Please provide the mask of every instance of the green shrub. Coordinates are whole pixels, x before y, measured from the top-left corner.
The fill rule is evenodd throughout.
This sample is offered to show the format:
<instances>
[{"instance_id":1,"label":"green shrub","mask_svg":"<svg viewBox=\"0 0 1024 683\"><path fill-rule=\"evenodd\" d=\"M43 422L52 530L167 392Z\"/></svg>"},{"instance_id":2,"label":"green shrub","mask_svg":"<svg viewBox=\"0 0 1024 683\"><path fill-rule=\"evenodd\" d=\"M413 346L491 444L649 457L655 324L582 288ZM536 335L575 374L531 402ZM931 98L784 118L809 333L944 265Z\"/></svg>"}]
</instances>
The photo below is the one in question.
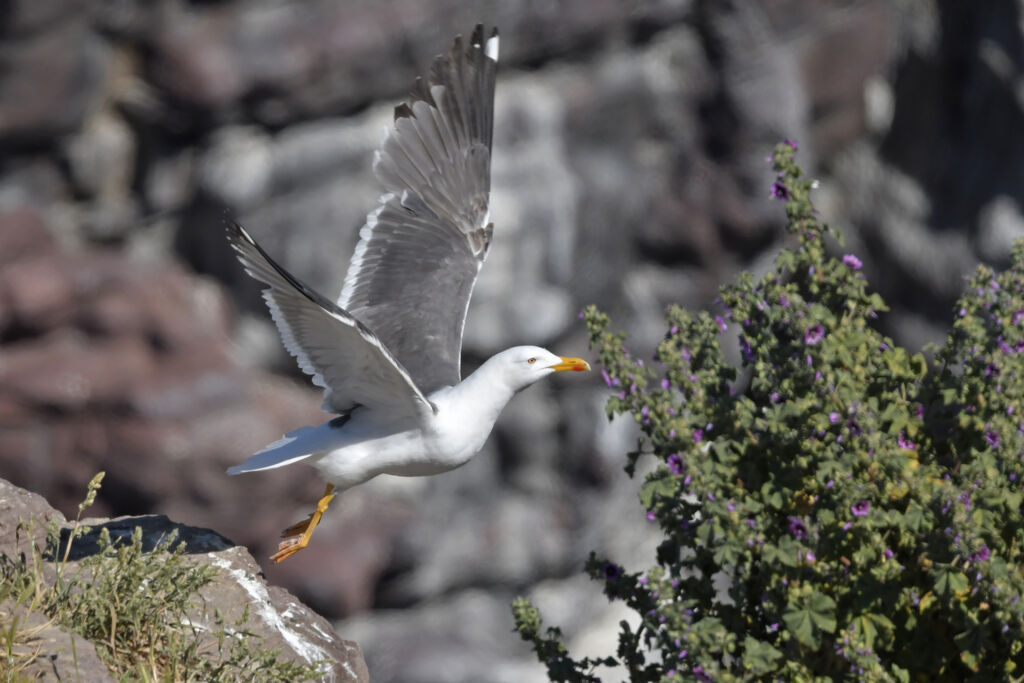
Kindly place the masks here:
<instances>
[{"instance_id":1,"label":"green shrub","mask_svg":"<svg viewBox=\"0 0 1024 683\"><path fill-rule=\"evenodd\" d=\"M590 681L597 663L624 665L631 681L833 680L902 681L1020 680L1024 668L1024 535L1020 510L1024 477L1024 244L1016 247L1011 268L1000 276L980 267L958 305L951 333L930 367L922 355L909 353L872 328L872 320L887 309L879 295L870 292L856 256L830 257L825 247L829 230L819 222L808 196L812 185L793 160L795 144L778 144L772 158L777 175L771 194L783 201L795 247L779 254L775 270L757 281L747 273L721 291L723 316L669 309L668 330L650 364L629 353L605 316L591 306L584 315L613 395L606 404L609 416L632 413L644 435L624 467L632 477L639 457L652 456L658 464L640 486L639 500L665 536L649 570L625 572L618 558L591 557L586 569L610 599L623 600L642 619L635 629L624 620L615 657L575 660L566 652L558 628L543 630L538 610L521 598L512 606L520 636L533 643L552 680ZM718 338L725 333L738 333L742 359L739 370L723 360Z\"/></svg>"}]
</instances>

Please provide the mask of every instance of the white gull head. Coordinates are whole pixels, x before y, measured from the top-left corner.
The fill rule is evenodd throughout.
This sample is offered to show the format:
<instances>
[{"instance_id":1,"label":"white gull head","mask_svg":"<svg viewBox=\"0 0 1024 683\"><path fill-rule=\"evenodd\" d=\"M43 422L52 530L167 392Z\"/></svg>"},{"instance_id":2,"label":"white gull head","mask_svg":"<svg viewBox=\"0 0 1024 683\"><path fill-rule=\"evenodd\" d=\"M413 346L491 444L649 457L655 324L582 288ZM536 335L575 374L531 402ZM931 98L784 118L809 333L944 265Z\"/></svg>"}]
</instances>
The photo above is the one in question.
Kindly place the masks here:
<instances>
[{"instance_id":1,"label":"white gull head","mask_svg":"<svg viewBox=\"0 0 1024 683\"><path fill-rule=\"evenodd\" d=\"M517 393L543 378L556 372L567 371L582 371L590 369L589 363L581 359L559 356L543 348L535 346L516 346L496 354L483 364L477 372L485 374L489 383L505 385L512 393Z\"/></svg>"}]
</instances>

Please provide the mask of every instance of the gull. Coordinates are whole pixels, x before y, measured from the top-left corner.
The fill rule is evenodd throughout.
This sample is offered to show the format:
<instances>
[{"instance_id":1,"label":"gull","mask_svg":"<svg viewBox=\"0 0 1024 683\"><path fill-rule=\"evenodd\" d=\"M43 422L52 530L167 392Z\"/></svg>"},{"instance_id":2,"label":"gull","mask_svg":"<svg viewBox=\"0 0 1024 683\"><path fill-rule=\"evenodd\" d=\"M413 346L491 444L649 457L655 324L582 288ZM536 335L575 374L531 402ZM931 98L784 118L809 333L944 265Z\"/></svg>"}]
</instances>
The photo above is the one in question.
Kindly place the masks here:
<instances>
[{"instance_id":1,"label":"gull","mask_svg":"<svg viewBox=\"0 0 1024 683\"><path fill-rule=\"evenodd\" d=\"M386 190L362 227L338 301L330 301L279 266L238 223L227 226L228 239L248 274L268 286L262 293L285 346L314 384L324 389L323 409L337 416L322 425L298 428L227 471L232 475L267 470L302 462L315 466L328 485L309 518L287 528L272 560L278 563L306 547L334 495L380 475L421 476L440 474L465 464L481 450L502 410L515 394L554 372L590 370L581 358L563 357L536 346L517 346L498 353L463 380L460 365L464 322L475 281L487 255L493 231L488 209L494 97L499 35L478 25L467 44L458 36L449 52L436 58L426 76L416 80L407 102L399 105L373 162L373 171Z\"/></svg>"}]
</instances>

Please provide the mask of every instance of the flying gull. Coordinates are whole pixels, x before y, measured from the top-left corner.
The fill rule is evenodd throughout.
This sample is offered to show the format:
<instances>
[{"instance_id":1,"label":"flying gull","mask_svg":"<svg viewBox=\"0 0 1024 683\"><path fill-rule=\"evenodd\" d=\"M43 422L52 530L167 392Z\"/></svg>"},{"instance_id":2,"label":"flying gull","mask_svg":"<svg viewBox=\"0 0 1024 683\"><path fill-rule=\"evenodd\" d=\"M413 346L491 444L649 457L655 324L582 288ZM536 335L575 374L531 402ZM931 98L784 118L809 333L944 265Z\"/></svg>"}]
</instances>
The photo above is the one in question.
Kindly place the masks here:
<instances>
[{"instance_id":1,"label":"flying gull","mask_svg":"<svg viewBox=\"0 0 1024 683\"><path fill-rule=\"evenodd\" d=\"M386 190L362 227L337 304L311 289L271 259L239 224L228 226L228 238L248 274L269 287L262 292L284 344L313 383L325 389L323 409L338 415L322 425L299 428L227 471L233 475L305 462L317 468L328 484L311 517L286 529L273 561L279 562L305 547L335 494L383 474L406 476L434 475L464 465L481 449L502 409L516 393L553 372L589 370L585 360L559 356L536 346L517 346L496 354L464 380L460 370L462 336L470 295L487 254L493 230L488 208L494 95L499 41L496 29L485 38L484 26L477 26L467 45L457 36L449 53L436 57L426 77L416 79L408 101L395 108L394 121L374 158L373 170Z\"/></svg>"}]
</instances>

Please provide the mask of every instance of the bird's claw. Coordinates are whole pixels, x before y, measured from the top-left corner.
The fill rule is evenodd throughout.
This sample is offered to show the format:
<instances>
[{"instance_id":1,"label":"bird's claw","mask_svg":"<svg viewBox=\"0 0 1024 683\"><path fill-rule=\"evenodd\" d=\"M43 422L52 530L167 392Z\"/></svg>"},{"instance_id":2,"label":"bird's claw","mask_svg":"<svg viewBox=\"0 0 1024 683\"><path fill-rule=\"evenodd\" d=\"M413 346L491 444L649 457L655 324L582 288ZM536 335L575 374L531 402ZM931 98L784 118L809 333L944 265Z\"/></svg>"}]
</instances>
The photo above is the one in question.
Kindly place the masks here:
<instances>
[{"instance_id":1,"label":"bird's claw","mask_svg":"<svg viewBox=\"0 0 1024 683\"><path fill-rule=\"evenodd\" d=\"M306 547L308 543L308 539L301 535L295 535L287 538L280 542L276 553L272 555L270 559L276 563L279 563Z\"/></svg>"}]
</instances>

